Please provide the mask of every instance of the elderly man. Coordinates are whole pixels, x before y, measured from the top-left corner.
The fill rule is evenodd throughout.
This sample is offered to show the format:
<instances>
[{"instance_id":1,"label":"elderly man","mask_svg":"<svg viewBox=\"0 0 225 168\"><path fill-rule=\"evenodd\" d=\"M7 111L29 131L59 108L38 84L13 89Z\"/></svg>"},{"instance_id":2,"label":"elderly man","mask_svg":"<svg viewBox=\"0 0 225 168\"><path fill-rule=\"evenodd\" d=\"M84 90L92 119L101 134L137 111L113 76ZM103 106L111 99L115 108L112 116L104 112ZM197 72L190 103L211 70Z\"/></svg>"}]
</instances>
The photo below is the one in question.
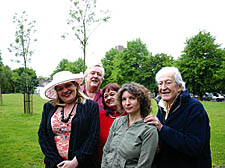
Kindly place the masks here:
<instances>
[{"instance_id":1,"label":"elderly man","mask_svg":"<svg viewBox=\"0 0 225 168\"><path fill-rule=\"evenodd\" d=\"M99 111L101 111L103 110L102 95L102 89L101 91L100 86L102 82L104 74L104 68L102 66L98 65L94 65L94 66L88 68L85 72L85 82L84 86L81 86L81 88L86 95L92 100L96 101L98 103L99 107Z\"/></svg>"},{"instance_id":2,"label":"elderly man","mask_svg":"<svg viewBox=\"0 0 225 168\"><path fill-rule=\"evenodd\" d=\"M145 118L145 122L149 124L154 125L157 127L159 134L159 149L155 159L158 168L167 168L171 167L176 168L211 168L212 166L211 162L210 139L210 132L209 121L208 116L202 104L197 100L191 97L189 93L185 88L185 84L178 69L174 67L163 67L156 75L156 80L161 98L158 103L158 110L157 117L150 115Z\"/></svg>"}]
</instances>

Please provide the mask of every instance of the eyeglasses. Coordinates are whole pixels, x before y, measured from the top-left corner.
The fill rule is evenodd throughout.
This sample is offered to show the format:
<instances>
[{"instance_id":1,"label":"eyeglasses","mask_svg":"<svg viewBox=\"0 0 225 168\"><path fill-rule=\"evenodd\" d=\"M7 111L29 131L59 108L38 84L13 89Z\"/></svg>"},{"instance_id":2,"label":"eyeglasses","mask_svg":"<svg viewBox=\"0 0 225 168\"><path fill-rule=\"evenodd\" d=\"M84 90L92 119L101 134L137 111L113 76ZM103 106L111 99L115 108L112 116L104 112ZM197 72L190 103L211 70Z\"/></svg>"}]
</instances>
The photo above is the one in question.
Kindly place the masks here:
<instances>
[{"instance_id":1,"label":"eyeglasses","mask_svg":"<svg viewBox=\"0 0 225 168\"><path fill-rule=\"evenodd\" d=\"M164 84L164 87L168 87L172 85L174 82L175 81L168 80L166 81L161 81L157 84L159 88L162 88Z\"/></svg>"}]
</instances>

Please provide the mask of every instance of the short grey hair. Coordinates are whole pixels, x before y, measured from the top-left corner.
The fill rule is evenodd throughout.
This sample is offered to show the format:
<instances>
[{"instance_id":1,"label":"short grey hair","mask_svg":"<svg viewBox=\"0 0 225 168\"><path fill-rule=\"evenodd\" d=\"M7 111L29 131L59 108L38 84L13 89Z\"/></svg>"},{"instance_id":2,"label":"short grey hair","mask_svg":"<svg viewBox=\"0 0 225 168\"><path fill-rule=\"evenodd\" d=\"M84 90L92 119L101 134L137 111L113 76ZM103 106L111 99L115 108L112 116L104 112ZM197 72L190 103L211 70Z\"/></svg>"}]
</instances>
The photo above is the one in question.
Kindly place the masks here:
<instances>
[{"instance_id":1,"label":"short grey hair","mask_svg":"<svg viewBox=\"0 0 225 168\"><path fill-rule=\"evenodd\" d=\"M178 85L182 85L182 91L186 90L185 85L185 83L182 78L181 74L178 69L179 68L173 67L164 67L158 71L155 77L155 80L157 84L158 82L159 77L167 73L173 73L174 75L175 80L177 84Z\"/></svg>"},{"instance_id":2,"label":"short grey hair","mask_svg":"<svg viewBox=\"0 0 225 168\"><path fill-rule=\"evenodd\" d=\"M94 65L90 67L85 71L84 76L85 78L87 75L93 67L97 67L101 69L103 78L105 73L103 66L102 68L101 64L98 64Z\"/></svg>"}]
</instances>

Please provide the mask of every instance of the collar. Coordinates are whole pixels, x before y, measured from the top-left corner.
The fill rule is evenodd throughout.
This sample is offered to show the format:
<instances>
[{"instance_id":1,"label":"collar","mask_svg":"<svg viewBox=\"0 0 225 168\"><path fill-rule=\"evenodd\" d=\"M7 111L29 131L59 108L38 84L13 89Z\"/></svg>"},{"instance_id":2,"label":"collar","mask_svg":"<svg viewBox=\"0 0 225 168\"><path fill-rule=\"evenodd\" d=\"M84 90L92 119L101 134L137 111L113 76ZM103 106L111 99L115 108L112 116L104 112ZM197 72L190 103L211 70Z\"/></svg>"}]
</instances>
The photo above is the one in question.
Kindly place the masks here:
<instances>
[{"instance_id":1,"label":"collar","mask_svg":"<svg viewBox=\"0 0 225 168\"><path fill-rule=\"evenodd\" d=\"M168 103L161 98L158 104L158 105L164 109L164 111L166 111L167 112L168 110L169 112L172 106L176 100L177 98L180 94L178 94L171 104L169 109L168 104Z\"/></svg>"},{"instance_id":2,"label":"collar","mask_svg":"<svg viewBox=\"0 0 225 168\"><path fill-rule=\"evenodd\" d=\"M161 98L158 104L161 108L164 108L162 109L166 112L165 117L165 121L167 119L169 114L170 110L172 107L174 103L174 101L175 103L177 99L180 95L180 92L173 101L170 106L170 108L168 107L168 103Z\"/></svg>"},{"instance_id":3,"label":"collar","mask_svg":"<svg viewBox=\"0 0 225 168\"><path fill-rule=\"evenodd\" d=\"M99 89L94 98L94 102L95 100L97 103L98 99L100 99L102 96L102 91L103 90ZM81 88L83 91L83 93L87 96L88 96L85 85L81 86Z\"/></svg>"},{"instance_id":4,"label":"collar","mask_svg":"<svg viewBox=\"0 0 225 168\"><path fill-rule=\"evenodd\" d=\"M162 99L161 98L158 104L159 106L163 108L164 111L167 111L167 102Z\"/></svg>"}]
</instances>

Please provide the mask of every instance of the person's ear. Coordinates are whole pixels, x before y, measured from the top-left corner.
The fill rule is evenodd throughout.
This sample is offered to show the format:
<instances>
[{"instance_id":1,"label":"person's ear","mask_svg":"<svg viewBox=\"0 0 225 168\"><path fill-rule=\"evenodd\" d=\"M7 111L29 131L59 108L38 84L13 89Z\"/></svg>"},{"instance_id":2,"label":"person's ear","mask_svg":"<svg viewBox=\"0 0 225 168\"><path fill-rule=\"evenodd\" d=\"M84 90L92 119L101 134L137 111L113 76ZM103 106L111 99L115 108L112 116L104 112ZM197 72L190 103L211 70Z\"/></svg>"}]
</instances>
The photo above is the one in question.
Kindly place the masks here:
<instances>
[{"instance_id":1,"label":"person's ear","mask_svg":"<svg viewBox=\"0 0 225 168\"><path fill-rule=\"evenodd\" d=\"M182 89L182 84L179 84L178 87L178 92L180 93Z\"/></svg>"}]
</instances>

